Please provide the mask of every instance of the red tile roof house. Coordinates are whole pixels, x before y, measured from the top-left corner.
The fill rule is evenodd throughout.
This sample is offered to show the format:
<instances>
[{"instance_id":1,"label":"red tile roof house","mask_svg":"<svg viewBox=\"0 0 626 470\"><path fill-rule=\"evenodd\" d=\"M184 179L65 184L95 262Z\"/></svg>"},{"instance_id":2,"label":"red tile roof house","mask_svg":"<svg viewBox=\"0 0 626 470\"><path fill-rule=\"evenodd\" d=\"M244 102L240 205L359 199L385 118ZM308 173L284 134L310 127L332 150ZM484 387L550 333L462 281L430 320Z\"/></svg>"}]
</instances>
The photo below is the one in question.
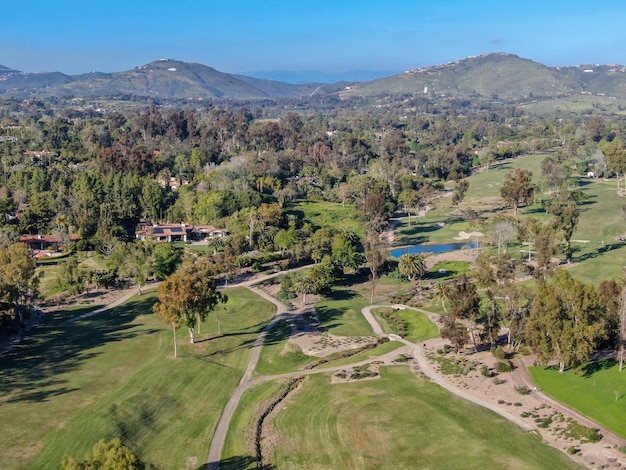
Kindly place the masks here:
<instances>
[{"instance_id":1,"label":"red tile roof house","mask_svg":"<svg viewBox=\"0 0 626 470\"><path fill-rule=\"evenodd\" d=\"M63 239L56 235L21 235L19 241L24 243L32 250L35 257L51 256L50 248L54 246L62 249L63 243L68 241L67 239ZM69 243L74 243L80 240L80 236L76 234L69 235Z\"/></svg>"},{"instance_id":2,"label":"red tile roof house","mask_svg":"<svg viewBox=\"0 0 626 470\"><path fill-rule=\"evenodd\" d=\"M207 238L221 238L226 236L230 233L224 229L219 229L212 226L195 226L183 224L159 224L155 225L146 225L140 230L135 233L136 238L143 241L150 240L157 242L184 242L194 240L203 240Z\"/></svg>"}]
</instances>

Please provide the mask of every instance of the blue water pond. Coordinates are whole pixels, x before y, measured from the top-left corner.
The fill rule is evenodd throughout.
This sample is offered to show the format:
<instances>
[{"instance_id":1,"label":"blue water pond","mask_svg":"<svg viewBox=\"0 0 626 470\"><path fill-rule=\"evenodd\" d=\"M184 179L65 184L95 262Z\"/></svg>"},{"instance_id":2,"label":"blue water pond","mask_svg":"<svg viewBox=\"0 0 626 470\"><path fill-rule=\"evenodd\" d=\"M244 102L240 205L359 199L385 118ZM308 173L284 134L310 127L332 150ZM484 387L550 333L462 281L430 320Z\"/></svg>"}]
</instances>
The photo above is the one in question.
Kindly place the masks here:
<instances>
[{"instance_id":1,"label":"blue water pond","mask_svg":"<svg viewBox=\"0 0 626 470\"><path fill-rule=\"evenodd\" d=\"M423 254L427 253L431 254L435 254L459 250L462 249L474 249L479 247L478 243L468 242L459 242L455 243L422 245L414 245L414 246L391 250L390 255L395 258L399 258L404 254Z\"/></svg>"}]
</instances>

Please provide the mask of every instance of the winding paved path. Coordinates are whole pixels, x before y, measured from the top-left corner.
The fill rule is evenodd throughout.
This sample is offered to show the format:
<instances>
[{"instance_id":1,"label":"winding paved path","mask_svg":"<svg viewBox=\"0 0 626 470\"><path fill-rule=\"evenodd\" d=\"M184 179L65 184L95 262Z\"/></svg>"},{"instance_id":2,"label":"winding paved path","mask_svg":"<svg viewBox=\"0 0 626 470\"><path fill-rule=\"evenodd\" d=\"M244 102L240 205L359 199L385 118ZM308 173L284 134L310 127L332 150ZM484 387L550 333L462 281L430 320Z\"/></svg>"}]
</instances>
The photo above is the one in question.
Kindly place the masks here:
<instances>
[{"instance_id":1,"label":"winding paved path","mask_svg":"<svg viewBox=\"0 0 626 470\"><path fill-rule=\"evenodd\" d=\"M363 308L362 313L376 335L380 337L386 337L393 341L403 343L405 347L380 356L347 365L300 371L285 374L264 376L251 380L252 375L256 367L267 332L273 327L275 323L288 315L286 306L262 290L250 286L261 281L257 279L246 283L249 289L276 305L277 309L275 316L264 329L255 342L247 369L225 408L218 424L210 449L207 464L207 470L218 470L221 454L230 423L241 398L246 391L259 384L273 380L339 371L347 368L368 364L374 361L384 361L407 351L411 351L422 373L433 382L454 394L471 402L486 408L502 416L527 431L535 429L532 424L513 413L488 401L484 400L453 385L436 372L426 357L423 347L408 341L395 334L385 334L372 313L372 309L385 307L412 310L427 315L435 324L439 315L420 309L398 304L374 305ZM626 439L602 426L572 409L554 400L541 392L534 392L537 398L549 404L555 409L572 417L583 424L600 430L607 442L620 446L626 445ZM525 363L517 360L518 372L516 378L530 388L534 387Z\"/></svg>"}]
</instances>

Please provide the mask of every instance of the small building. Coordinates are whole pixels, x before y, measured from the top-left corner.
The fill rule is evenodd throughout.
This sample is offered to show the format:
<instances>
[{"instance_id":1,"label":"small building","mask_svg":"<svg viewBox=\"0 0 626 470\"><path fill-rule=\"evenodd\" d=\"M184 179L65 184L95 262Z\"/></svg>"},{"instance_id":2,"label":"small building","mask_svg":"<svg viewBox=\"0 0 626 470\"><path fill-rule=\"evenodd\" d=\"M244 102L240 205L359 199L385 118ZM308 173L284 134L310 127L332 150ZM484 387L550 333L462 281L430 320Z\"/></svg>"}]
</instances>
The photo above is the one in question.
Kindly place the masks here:
<instances>
[{"instance_id":1,"label":"small building","mask_svg":"<svg viewBox=\"0 0 626 470\"><path fill-rule=\"evenodd\" d=\"M182 223L183 224L162 224L146 225L135 233L135 238L143 241L148 240L156 242L166 242L170 243L177 242L185 242L195 240L204 240L208 238L222 238L228 235L228 231L224 229L220 229L210 225L203 225L195 226Z\"/></svg>"},{"instance_id":2,"label":"small building","mask_svg":"<svg viewBox=\"0 0 626 470\"><path fill-rule=\"evenodd\" d=\"M210 225L201 225L197 226L192 227L191 235L193 240L203 240L209 238L221 238L225 237L229 235L229 231L225 229L220 229Z\"/></svg>"},{"instance_id":3,"label":"small building","mask_svg":"<svg viewBox=\"0 0 626 470\"><path fill-rule=\"evenodd\" d=\"M191 230L192 229L184 224L158 224L156 225L147 225L135 233L135 237L141 241L150 240L156 242L162 242L164 241L169 243L178 242L187 242Z\"/></svg>"},{"instance_id":4,"label":"small building","mask_svg":"<svg viewBox=\"0 0 626 470\"><path fill-rule=\"evenodd\" d=\"M72 234L67 238L63 238L56 235L22 235L19 240L27 245L33 252L48 251L54 247L60 248L69 243L74 243L80 240L80 236L76 234Z\"/></svg>"}]
</instances>

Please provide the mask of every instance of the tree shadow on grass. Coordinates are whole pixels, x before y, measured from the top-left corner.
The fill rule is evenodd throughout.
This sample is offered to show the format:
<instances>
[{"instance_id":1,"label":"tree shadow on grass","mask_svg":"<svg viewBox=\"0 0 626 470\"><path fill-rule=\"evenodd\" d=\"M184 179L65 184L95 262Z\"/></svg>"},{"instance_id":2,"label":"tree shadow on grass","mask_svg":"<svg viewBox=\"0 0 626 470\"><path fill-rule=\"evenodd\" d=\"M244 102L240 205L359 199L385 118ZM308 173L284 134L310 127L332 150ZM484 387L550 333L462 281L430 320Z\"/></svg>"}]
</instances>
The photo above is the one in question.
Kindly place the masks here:
<instances>
[{"instance_id":1,"label":"tree shadow on grass","mask_svg":"<svg viewBox=\"0 0 626 470\"><path fill-rule=\"evenodd\" d=\"M434 223L428 224L418 223L416 224L412 224L410 228L408 227L404 228L398 235L404 239L410 239L411 242L416 244L423 243L429 240L429 236L421 234L437 231L443 228Z\"/></svg>"},{"instance_id":2,"label":"tree shadow on grass","mask_svg":"<svg viewBox=\"0 0 626 470\"><path fill-rule=\"evenodd\" d=\"M624 243L620 242L614 243L607 243L599 247L594 251L589 251L579 256L573 256L572 261L577 262L582 262L587 260L592 259L611 251L624 247ZM572 251L574 255L579 251L582 251L582 248L576 246L572 246Z\"/></svg>"},{"instance_id":3,"label":"tree shadow on grass","mask_svg":"<svg viewBox=\"0 0 626 470\"><path fill-rule=\"evenodd\" d=\"M338 308L318 304L315 308L322 329L329 329L341 325L338 318L345 313L345 306L340 306L346 304L340 304ZM343 302L359 297L357 293L351 290L345 289L337 289L326 297L332 301Z\"/></svg>"},{"instance_id":4,"label":"tree shadow on grass","mask_svg":"<svg viewBox=\"0 0 626 470\"><path fill-rule=\"evenodd\" d=\"M235 456L224 459L222 459L218 462L211 462L207 465L198 466L195 470L215 470L219 467L220 470L240 470L251 469L274 470L274 466L265 464L261 466L257 466L257 461L255 457L249 456Z\"/></svg>"},{"instance_id":5,"label":"tree shadow on grass","mask_svg":"<svg viewBox=\"0 0 626 470\"><path fill-rule=\"evenodd\" d=\"M280 320L268 331L265 337L264 345L271 345L280 343L290 338L292 334L292 327L290 323L285 320Z\"/></svg>"},{"instance_id":6,"label":"tree shadow on grass","mask_svg":"<svg viewBox=\"0 0 626 470\"><path fill-rule=\"evenodd\" d=\"M0 394L4 396L5 402L28 401L41 401L72 391L59 376L77 369L84 362L97 356L101 352L95 352L100 346L134 337L139 334L145 334L145 330L137 331L137 325L131 324L137 316L150 312L155 298L146 296L110 310L70 324L66 320L79 314L81 309L47 316L41 324L31 330L11 349L0 355Z\"/></svg>"},{"instance_id":7,"label":"tree shadow on grass","mask_svg":"<svg viewBox=\"0 0 626 470\"><path fill-rule=\"evenodd\" d=\"M617 362L613 359L603 359L601 360L593 361L586 364L580 368L580 372L583 378L588 378L592 377L595 373L600 371L609 369L615 366Z\"/></svg>"}]
</instances>

